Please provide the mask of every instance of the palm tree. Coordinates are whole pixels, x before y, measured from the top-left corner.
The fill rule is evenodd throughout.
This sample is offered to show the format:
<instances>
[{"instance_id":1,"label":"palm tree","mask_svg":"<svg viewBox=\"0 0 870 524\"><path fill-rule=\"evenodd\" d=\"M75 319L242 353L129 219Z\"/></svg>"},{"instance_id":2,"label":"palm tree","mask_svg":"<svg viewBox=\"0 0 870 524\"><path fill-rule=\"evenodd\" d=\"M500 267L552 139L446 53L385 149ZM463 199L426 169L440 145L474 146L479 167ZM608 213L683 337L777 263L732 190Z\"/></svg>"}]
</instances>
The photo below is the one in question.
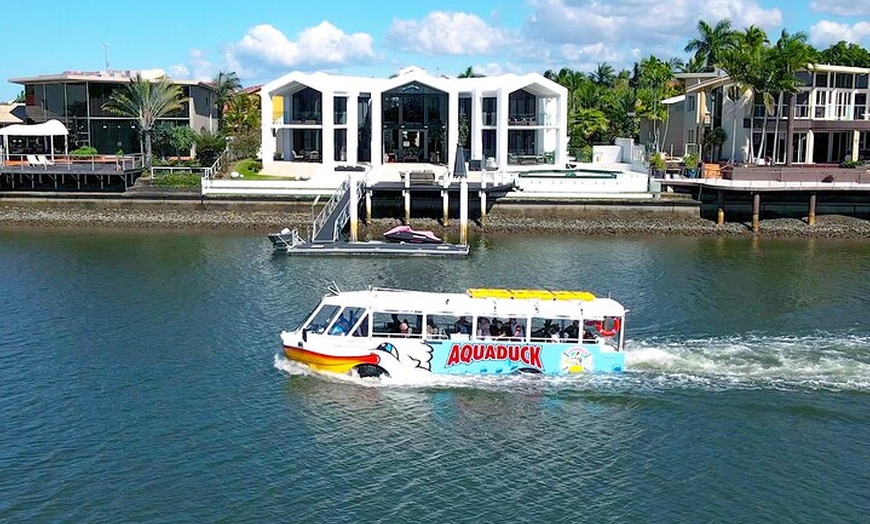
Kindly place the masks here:
<instances>
[{"instance_id":1,"label":"palm tree","mask_svg":"<svg viewBox=\"0 0 870 524\"><path fill-rule=\"evenodd\" d=\"M802 31L791 35L784 29L774 47L773 58L776 69L776 80L777 86L780 90L780 101L785 95L785 104L787 119L786 144L786 156L785 161L786 165L790 165L792 161L793 136L794 132L793 126L792 103L793 96L800 91L800 83L795 74L799 69L805 69L817 54L814 48L807 44L808 34ZM779 120L778 118L775 133L774 159L776 157L776 146L778 142Z\"/></svg>"},{"instance_id":2,"label":"palm tree","mask_svg":"<svg viewBox=\"0 0 870 524\"><path fill-rule=\"evenodd\" d=\"M474 78L475 75L473 70L473 66L468 66L463 72L458 75L458 78Z\"/></svg>"},{"instance_id":3,"label":"palm tree","mask_svg":"<svg viewBox=\"0 0 870 524\"><path fill-rule=\"evenodd\" d=\"M590 73L589 77L596 85L606 87L612 87L616 77L616 73L614 68L606 62L602 63L598 63L596 70Z\"/></svg>"},{"instance_id":4,"label":"palm tree","mask_svg":"<svg viewBox=\"0 0 870 524\"><path fill-rule=\"evenodd\" d=\"M691 39L683 50L688 53L694 53L695 59L704 63L707 71L714 71L716 66L721 64L721 55L723 51L733 46L734 40L734 34L731 29L731 22L727 19L723 19L716 23L716 25L711 27L708 23L702 20L698 22L698 30L700 38Z\"/></svg>"},{"instance_id":5,"label":"palm tree","mask_svg":"<svg viewBox=\"0 0 870 524\"><path fill-rule=\"evenodd\" d=\"M727 93L734 107L734 116L732 120L731 147L731 160L734 161L736 144L737 106L739 100L746 94L759 94L760 80L765 75L760 71L764 68L763 47L768 41L767 37L763 30L755 26L751 26L740 32L735 32L732 37L732 45L723 49L719 55L720 64L728 73L732 83ZM750 137L754 133L753 103L750 95ZM749 151L748 157L752 157L753 142L750 138Z\"/></svg>"},{"instance_id":6,"label":"palm tree","mask_svg":"<svg viewBox=\"0 0 870 524\"><path fill-rule=\"evenodd\" d=\"M179 86L171 83L165 76L158 81L145 80L138 73L124 89L117 89L113 91L108 100L101 108L106 111L116 115L130 117L136 120L144 139L145 161L145 167L150 171L152 159L152 131L159 118L181 109L183 103L181 90Z\"/></svg>"},{"instance_id":7,"label":"palm tree","mask_svg":"<svg viewBox=\"0 0 870 524\"><path fill-rule=\"evenodd\" d=\"M237 91L241 89L241 84L239 79L235 72L230 72L220 71L215 77L212 83L215 90L215 107L217 115L218 125L219 130L223 130L223 117L226 106L233 94Z\"/></svg>"}]
</instances>

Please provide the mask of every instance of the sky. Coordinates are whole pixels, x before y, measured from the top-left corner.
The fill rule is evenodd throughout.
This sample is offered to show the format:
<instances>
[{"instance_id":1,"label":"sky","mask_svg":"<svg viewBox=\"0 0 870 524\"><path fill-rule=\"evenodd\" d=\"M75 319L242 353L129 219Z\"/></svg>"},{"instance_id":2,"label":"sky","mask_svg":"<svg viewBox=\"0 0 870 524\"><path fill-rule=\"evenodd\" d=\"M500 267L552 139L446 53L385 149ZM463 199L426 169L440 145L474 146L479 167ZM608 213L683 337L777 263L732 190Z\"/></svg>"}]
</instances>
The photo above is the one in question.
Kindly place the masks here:
<instances>
[{"instance_id":1,"label":"sky","mask_svg":"<svg viewBox=\"0 0 870 524\"><path fill-rule=\"evenodd\" d=\"M11 17L0 35L0 100L12 100L23 88L7 79L68 71L122 70L162 69L175 78L207 80L220 71L236 71L244 86L264 83L296 70L379 77L386 77L409 65L421 66L433 74L456 76L470 66L479 74L542 72L566 67L590 72L605 61L620 70L647 56L689 58L682 48L696 35L699 19L713 24L726 17L737 29L757 24L774 40L782 30L807 32L810 43L820 49L844 39L870 49L870 0L444 0L436 1L354 0L258 0L247 3L197 0L97 1L42 0L28 3L25 13Z\"/></svg>"}]
</instances>

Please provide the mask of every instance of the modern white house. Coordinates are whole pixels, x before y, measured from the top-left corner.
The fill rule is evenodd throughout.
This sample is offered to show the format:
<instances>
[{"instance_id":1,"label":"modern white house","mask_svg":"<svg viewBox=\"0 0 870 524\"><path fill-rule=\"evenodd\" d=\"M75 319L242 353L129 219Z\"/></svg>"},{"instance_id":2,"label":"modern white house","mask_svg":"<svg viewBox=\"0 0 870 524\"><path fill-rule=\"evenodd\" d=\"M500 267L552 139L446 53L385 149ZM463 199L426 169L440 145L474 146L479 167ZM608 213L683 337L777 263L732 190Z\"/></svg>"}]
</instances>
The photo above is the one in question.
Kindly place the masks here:
<instances>
[{"instance_id":1,"label":"modern white house","mask_svg":"<svg viewBox=\"0 0 870 524\"><path fill-rule=\"evenodd\" d=\"M772 113L767 111L761 97L737 86L725 72L707 73L687 73L675 75L685 83L685 94L662 102L669 104L668 131L662 142L662 149L677 156L694 151L716 160L731 160L737 163L749 162L758 156L776 164L794 163L799 164L836 164L846 160L870 160L870 87L868 83L870 69L822 64L812 64L795 75L800 82L799 91L790 98L784 95L775 99ZM720 127L726 136L725 141L715 151L704 147L706 135Z\"/></svg>"},{"instance_id":2,"label":"modern white house","mask_svg":"<svg viewBox=\"0 0 870 524\"><path fill-rule=\"evenodd\" d=\"M313 176L349 166L363 166L377 174L422 168L421 163L452 169L458 147L462 147L470 170L526 171L530 169L565 167L568 147L566 88L538 74L459 78L435 76L418 67L407 67L391 78L372 78L314 73L292 72L261 87L263 173L279 175L307 174Z\"/></svg>"}]
</instances>

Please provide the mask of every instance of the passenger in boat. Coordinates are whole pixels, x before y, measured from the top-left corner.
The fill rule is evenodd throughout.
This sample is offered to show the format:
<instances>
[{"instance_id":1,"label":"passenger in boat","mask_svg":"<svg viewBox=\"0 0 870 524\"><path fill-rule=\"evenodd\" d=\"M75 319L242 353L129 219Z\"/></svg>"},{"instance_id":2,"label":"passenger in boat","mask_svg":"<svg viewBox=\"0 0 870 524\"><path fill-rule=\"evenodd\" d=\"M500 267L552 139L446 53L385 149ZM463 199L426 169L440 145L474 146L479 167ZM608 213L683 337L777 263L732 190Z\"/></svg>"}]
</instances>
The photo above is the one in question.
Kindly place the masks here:
<instances>
[{"instance_id":1,"label":"passenger in boat","mask_svg":"<svg viewBox=\"0 0 870 524\"><path fill-rule=\"evenodd\" d=\"M518 340L523 340L525 337L523 325L519 323L516 323L514 327L513 334L514 338Z\"/></svg>"},{"instance_id":2,"label":"passenger in boat","mask_svg":"<svg viewBox=\"0 0 870 524\"><path fill-rule=\"evenodd\" d=\"M577 341L579 336L579 321L575 319L570 326L566 327L562 334L563 337L572 341Z\"/></svg>"},{"instance_id":3,"label":"passenger in boat","mask_svg":"<svg viewBox=\"0 0 870 524\"><path fill-rule=\"evenodd\" d=\"M388 332L393 333L400 333L400 327L401 321L396 313L391 313L391 322L387 325Z\"/></svg>"},{"instance_id":4,"label":"passenger in boat","mask_svg":"<svg viewBox=\"0 0 870 524\"><path fill-rule=\"evenodd\" d=\"M471 334L471 323L468 321L466 316L460 316L458 320L454 323L454 332L464 334Z\"/></svg>"},{"instance_id":5,"label":"passenger in boat","mask_svg":"<svg viewBox=\"0 0 870 524\"><path fill-rule=\"evenodd\" d=\"M438 335L438 329L436 325L434 323L430 317L428 320L427 318L427 333L430 337L434 337Z\"/></svg>"},{"instance_id":6,"label":"passenger in boat","mask_svg":"<svg viewBox=\"0 0 870 524\"><path fill-rule=\"evenodd\" d=\"M558 324L551 324L551 325L549 329L550 339L555 342L561 342L560 333L559 327Z\"/></svg>"},{"instance_id":7,"label":"passenger in boat","mask_svg":"<svg viewBox=\"0 0 870 524\"><path fill-rule=\"evenodd\" d=\"M501 321L493 317L492 323L490 324L490 328L489 333L492 338L500 338L503 334L503 330Z\"/></svg>"},{"instance_id":8,"label":"passenger in boat","mask_svg":"<svg viewBox=\"0 0 870 524\"><path fill-rule=\"evenodd\" d=\"M411 332L409 324L407 320L408 319L404 319L400 322L399 327L399 333L403 336L409 336Z\"/></svg>"},{"instance_id":9,"label":"passenger in boat","mask_svg":"<svg viewBox=\"0 0 870 524\"><path fill-rule=\"evenodd\" d=\"M480 317L478 320L478 333L477 333L480 338L488 338L490 335L490 320L484 317Z\"/></svg>"}]
</instances>

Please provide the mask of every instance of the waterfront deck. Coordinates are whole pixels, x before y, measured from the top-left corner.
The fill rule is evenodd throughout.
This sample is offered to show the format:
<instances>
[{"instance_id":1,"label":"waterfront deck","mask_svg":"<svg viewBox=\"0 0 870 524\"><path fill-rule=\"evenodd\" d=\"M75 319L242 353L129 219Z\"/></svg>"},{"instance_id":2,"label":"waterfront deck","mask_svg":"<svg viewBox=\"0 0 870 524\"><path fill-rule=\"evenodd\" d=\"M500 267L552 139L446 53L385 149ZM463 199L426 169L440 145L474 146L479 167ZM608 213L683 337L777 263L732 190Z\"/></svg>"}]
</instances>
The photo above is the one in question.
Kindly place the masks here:
<instances>
[{"instance_id":1,"label":"waterfront deck","mask_svg":"<svg viewBox=\"0 0 870 524\"><path fill-rule=\"evenodd\" d=\"M0 191L19 192L106 191L123 192L130 188L144 171L144 166L135 160L121 158L108 160L56 160L53 165L34 166L21 162L10 162L0 166Z\"/></svg>"}]
</instances>

